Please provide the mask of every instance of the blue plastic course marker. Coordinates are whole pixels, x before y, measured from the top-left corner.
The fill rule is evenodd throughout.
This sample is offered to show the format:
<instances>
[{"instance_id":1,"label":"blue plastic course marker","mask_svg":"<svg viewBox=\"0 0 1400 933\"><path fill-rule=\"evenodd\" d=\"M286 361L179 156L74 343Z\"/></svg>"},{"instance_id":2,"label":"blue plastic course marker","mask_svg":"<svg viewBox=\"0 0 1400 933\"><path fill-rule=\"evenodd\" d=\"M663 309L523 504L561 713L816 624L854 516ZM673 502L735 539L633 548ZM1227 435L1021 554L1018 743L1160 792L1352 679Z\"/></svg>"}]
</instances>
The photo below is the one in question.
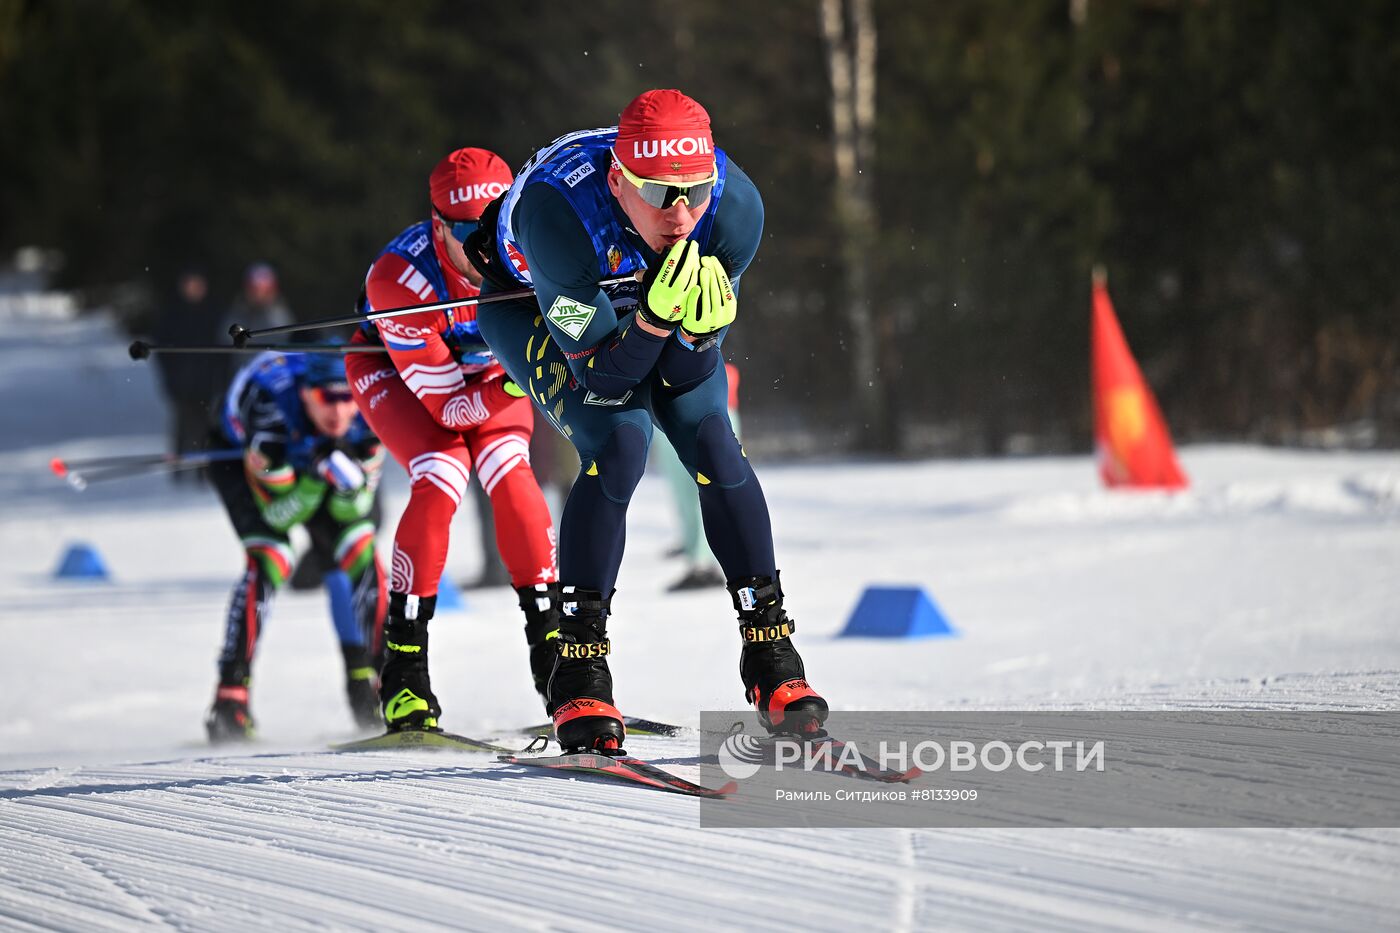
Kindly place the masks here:
<instances>
[{"instance_id":1,"label":"blue plastic course marker","mask_svg":"<svg viewBox=\"0 0 1400 933\"><path fill-rule=\"evenodd\" d=\"M55 579L62 579L100 581L110 581L110 576L104 561L94 546L85 542L75 542L68 546L54 574Z\"/></svg>"},{"instance_id":2,"label":"blue plastic course marker","mask_svg":"<svg viewBox=\"0 0 1400 933\"><path fill-rule=\"evenodd\" d=\"M437 594L436 611L464 611L468 607L460 591L449 579L445 572L440 581Z\"/></svg>"},{"instance_id":3,"label":"blue plastic course marker","mask_svg":"<svg viewBox=\"0 0 1400 933\"><path fill-rule=\"evenodd\" d=\"M839 637L917 638L941 636L952 637L958 634L926 591L920 587L868 586L863 593Z\"/></svg>"}]
</instances>

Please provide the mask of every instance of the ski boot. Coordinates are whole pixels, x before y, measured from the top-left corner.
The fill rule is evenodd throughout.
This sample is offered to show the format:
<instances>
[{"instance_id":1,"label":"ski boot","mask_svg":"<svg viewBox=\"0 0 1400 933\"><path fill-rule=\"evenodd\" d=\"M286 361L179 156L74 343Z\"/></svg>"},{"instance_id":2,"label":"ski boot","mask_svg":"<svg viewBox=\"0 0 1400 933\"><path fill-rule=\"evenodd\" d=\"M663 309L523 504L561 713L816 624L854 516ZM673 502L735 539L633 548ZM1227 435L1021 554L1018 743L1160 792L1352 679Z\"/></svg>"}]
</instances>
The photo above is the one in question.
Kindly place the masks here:
<instances>
[{"instance_id":1,"label":"ski boot","mask_svg":"<svg viewBox=\"0 0 1400 933\"><path fill-rule=\"evenodd\" d=\"M740 676L745 688L745 699L754 706L763 725L771 733L790 733L802 736L816 736L822 733L822 725L829 711L827 702L808 685L802 660L790 639L796 624L785 614L779 578L750 577L727 583L740 623L740 632L744 643L740 660Z\"/></svg>"},{"instance_id":2,"label":"ski boot","mask_svg":"<svg viewBox=\"0 0 1400 933\"><path fill-rule=\"evenodd\" d=\"M534 686L548 710L548 683L559 654L553 639L559 628L559 585L555 583L544 583L516 588L520 607L525 616L525 635L529 649L529 660Z\"/></svg>"},{"instance_id":3,"label":"ski boot","mask_svg":"<svg viewBox=\"0 0 1400 933\"><path fill-rule=\"evenodd\" d=\"M370 729L383 725L383 720L378 693L376 673L366 647L354 645L341 645L345 663L347 697L356 725L362 729Z\"/></svg>"},{"instance_id":4,"label":"ski boot","mask_svg":"<svg viewBox=\"0 0 1400 933\"><path fill-rule=\"evenodd\" d=\"M255 738L254 722L249 710L249 694L248 679L244 677L232 683L222 681L217 689L215 700L205 719L205 726L211 745L250 741Z\"/></svg>"},{"instance_id":5,"label":"ski boot","mask_svg":"<svg viewBox=\"0 0 1400 933\"><path fill-rule=\"evenodd\" d=\"M606 657L610 652L610 643L606 635L606 622L610 607L610 597L604 598L600 592L565 586L561 589L559 626L556 637L549 639L557 644L557 656L548 685L548 705L557 739L566 752L593 751L609 754L621 753L625 730L620 713L613 704L612 681Z\"/></svg>"},{"instance_id":6,"label":"ski boot","mask_svg":"<svg viewBox=\"0 0 1400 933\"><path fill-rule=\"evenodd\" d=\"M436 596L419 597L398 593L390 593L389 615L384 630L385 660L379 679L379 699L382 704L383 719L388 731L422 730L437 731L441 710L430 686L428 666L428 623L435 611Z\"/></svg>"}]
</instances>

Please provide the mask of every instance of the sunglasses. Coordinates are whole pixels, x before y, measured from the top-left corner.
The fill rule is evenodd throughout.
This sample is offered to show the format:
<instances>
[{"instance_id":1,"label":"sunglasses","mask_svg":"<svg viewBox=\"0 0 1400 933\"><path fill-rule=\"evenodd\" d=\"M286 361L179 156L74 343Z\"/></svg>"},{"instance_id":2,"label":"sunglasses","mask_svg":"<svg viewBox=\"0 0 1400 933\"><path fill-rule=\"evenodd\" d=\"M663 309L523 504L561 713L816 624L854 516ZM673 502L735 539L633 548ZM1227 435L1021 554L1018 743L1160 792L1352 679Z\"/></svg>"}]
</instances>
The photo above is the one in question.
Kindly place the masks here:
<instances>
[{"instance_id":1,"label":"sunglasses","mask_svg":"<svg viewBox=\"0 0 1400 933\"><path fill-rule=\"evenodd\" d=\"M309 388L309 392L314 399L324 405L332 405L353 402L353 396L348 387L344 388L334 387L318 386Z\"/></svg>"},{"instance_id":2,"label":"sunglasses","mask_svg":"<svg viewBox=\"0 0 1400 933\"><path fill-rule=\"evenodd\" d=\"M479 220L454 221L445 217L440 213L435 212L438 220L448 227L454 239L465 244L466 239L479 227Z\"/></svg>"},{"instance_id":3,"label":"sunglasses","mask_svg":"<svg viewBox=\"0 0 1400 933\"><path fill-rule=\"evenodd\" d=\"M708 178L682 184L655 181L646 179L634 174L613 153L612 158L613 164L618 167L624 178L638 189L641 199L651 207L659 209L668 209L678 201L685 201L688 208L705 202L718 178L717 168Z\"/></svg>"}]
</instances>

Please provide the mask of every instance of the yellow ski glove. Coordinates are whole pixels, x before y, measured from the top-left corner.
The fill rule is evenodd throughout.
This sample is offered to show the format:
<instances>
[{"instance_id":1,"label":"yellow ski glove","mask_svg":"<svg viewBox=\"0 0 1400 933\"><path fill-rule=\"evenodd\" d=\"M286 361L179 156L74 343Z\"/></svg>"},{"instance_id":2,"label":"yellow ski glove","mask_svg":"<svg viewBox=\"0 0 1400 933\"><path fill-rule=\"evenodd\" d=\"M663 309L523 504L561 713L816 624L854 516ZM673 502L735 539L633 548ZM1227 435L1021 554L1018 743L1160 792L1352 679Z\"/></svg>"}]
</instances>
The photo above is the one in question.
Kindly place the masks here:
<instances>
[{"instance_id":1,"label":"yellow ski glove","mask_svg":"<svg viewBox=\"0 0 1400 933\"><path fill-rule=\"evenodd\" d=\"M695 337L702 337L713 333L735 321L737 310L737 299L732 284L719 259L712 256L701 258L698 279L699 300L692 306L688 304L682 326L686 333Z\"/></svg>"},{"instance_id":2,"label":"yellow ski glove","mask_svg":"<svg viewBox=\"0 0 1400 933\"><path fill-rule=\"evenodd\" d=\"M642 320L656 327L672 330L679 326L688 312L699 301L699 290L696 283L701 264L698 245L692 240L684 240L674 245L647 274L643 282L644 299L638 313Z\"/></svg>"}]
</instances>

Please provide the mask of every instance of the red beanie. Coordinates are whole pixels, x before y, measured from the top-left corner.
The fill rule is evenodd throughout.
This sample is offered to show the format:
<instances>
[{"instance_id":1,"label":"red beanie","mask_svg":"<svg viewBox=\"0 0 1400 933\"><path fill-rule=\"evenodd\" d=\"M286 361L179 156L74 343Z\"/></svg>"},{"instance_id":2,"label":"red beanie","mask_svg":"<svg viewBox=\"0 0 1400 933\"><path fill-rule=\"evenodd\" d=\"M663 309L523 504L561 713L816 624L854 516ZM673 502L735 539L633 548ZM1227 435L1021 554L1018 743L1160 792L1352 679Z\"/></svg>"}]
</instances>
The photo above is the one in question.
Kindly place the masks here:
<instances>
[{"instance_id":1,"label":"red beanie","mask_svg":"<svg viewBox=\"0 0 1400 933\"><path fill-rule=\"evenodd\" d=\"M430 196L433 207L447 219L457 221L477 219L490 201L506 190L513 180L512 172L503 159L494 153L481 148L462 148L454 151L439 162L430 175Z\"/></svg>"},{"instance_id":2,"label":"red beanie","mask_svg":"<svg viewBox=\"0 0 1400 933\"><path fill-rule=\"evenodd\" d=\"M649 90L636 98L621 112L614 150L618 158L635 174L648 179L671 174L711 173L715 162L714 149L708 112L697 102L676 89Z\"/></svg>"}]
</instances>

